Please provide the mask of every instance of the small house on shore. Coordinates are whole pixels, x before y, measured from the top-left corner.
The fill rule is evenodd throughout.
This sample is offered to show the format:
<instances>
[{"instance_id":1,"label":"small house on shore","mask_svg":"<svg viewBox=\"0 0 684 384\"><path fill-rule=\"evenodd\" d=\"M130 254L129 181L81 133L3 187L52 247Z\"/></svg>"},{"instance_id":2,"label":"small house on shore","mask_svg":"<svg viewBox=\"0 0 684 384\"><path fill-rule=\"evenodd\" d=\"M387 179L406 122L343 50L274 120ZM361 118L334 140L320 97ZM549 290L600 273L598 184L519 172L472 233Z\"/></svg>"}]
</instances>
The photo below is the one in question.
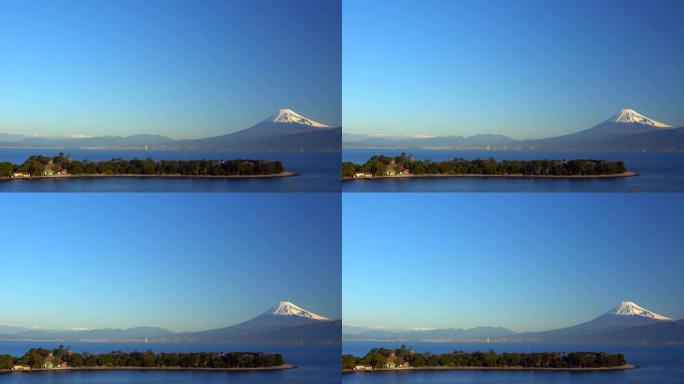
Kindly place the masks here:
<instances>
[{"instance_id":1,"label":"small house on shore","mask_svg":"<svg viewBox=\"0 0 684 384\"><path fill-rule=\"evenodd\" d=\"M31 176L29 173L25 172L15 172L12 174L12 178L30 178Z\"/></svg>"},{"instance_id":2,"label":"small house on shore","mask_svg":"<svg viewBox=\"0 0 684 384\"><path fill-rule=\"evenodd\" d=\"M354 371L372 371L373 369L373 367L372 366L360 365L355 365L354 367Z\"/></svg>"},{"instance_id":3,"label":"small house on shore","mask_svg":"<svg viewBox=\"0 0 684 384\"><path fill-rule=\"evenodd\" d=\"M370 173L362 172L357 172L354 174L354 178L361 178L372 177L374 176Z\"/></svg>"},{"instance_id":4,"label":"small house on shore","mask_svg":"<svg viewBox=\"0 0 684 384\"><path fill-rule=\"evenodd\" d=\"M52 176L55 174L57 167L53 162L48 162L50 163L46 164L43 170L42 175L45 176Z\"/></svg>"},{"instance_id":5,"label":"small house on shore","mask_svg":"<svg viewBox=\"0 0 684 384\"><path fill-rule=\"evenodd\" d=\"M31 367L27 365L23 365L17 364L12 366L12 371L27 371L31 369Z\"/></svg>"}]
</instances>

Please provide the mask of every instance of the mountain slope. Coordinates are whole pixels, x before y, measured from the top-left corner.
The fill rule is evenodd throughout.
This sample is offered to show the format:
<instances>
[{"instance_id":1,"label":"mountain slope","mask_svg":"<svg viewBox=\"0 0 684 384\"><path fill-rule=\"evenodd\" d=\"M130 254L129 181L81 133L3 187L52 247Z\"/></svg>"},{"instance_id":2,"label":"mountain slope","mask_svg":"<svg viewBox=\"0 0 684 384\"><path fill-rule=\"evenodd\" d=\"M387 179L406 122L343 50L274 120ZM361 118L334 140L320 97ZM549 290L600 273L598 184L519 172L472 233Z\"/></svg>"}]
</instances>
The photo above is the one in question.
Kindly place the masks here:
<instances>
[{"instance_id":1,"label":"mountain slope","mask_svg":"<svg viewBox=\"0 0 684 384\"><path fill-rule=\"evenodd\" d=\"M643 308L630 301L625 301L613 309L598 317L589 321L570 327L548 331L527 333L512 336L519 341L556 342L597 342L602 341L611 342L611 335L619 335L623 340L630 339L635 342L637 337L634 330L644 326L673 323L671 319Z\"/></svg>"},{"instance_id":2,"label":"mountain slope","mask_svg":"<svg viewBox=\"0 0 684 384\"><path fill-rule=\"evenodd\" d=\"M313 324L325 324L334 322L327 318L304 309L288 301L282 301L267 311L252 319L235 325L211 330L172 335L170 339L165 337L163 341L192 342L285 342L292 335L299 334L301 339L301 334L308 329L319 333L319 327L325 329L325 325L315 326ZM315 335L309 335L306 342L313 342Z\"/></svg>"},{"instance_id":3,"label":"mountain slope","mask_svg":"<svg viewBox=\"0 0 684 384\"><path fill-rule=\"evenodd\" d=\"M318 344L337 343L341 342L341 320L325 320L303 325L268 331L263 333L247 335L239 338L234 339L234 342L253 343L299 343L310 344L314 343Z\"/></svg>"},{"instance_id":4,"label":"mountain slope","mask_svg":"<svg viewBox=\"0 0 684 384\"><path fill-rule=\"evenodd\" d=\"M670 129L656 130L639 134L634 134L606 140L597 141L586 146L586 150L613 151L684 151L684 127Z\"/></svg>"},{"instance_id":5,"label":"mountain slope","mask_svg":"<svg viewBox=\"0 0 684 384\"><path fill-rule=\"evenodd\" d=\"M684 320L661 322L635 327L606 332L598 337L597 341L617 343L680 343L684 342Z\"/></svg>"},{"instance_id":6,"label":"mountain slope","mask_svg":"<svg viewBox=\"0 0 684 384\"><path fill-rule=\"evenodd\" d=\"M242 150L265 151L285 151L308 152L328 152L341 150L341 139L342 129L338 127L336 128L314 130L290 135L252 141L241 145Z\"/></svg>"},{"instance_id":7,"label":"mountain slope","mask_svg":"<svg viewBox=\"0 0 684 384\"><path fill-rule=\"evenodd\" d=\"M612 143L612 140L633 135L642 134L658 131L667 131L672 129L669 125L656 121L645 116L632 109L622 109L609 119L591 128L571 134L543 139L521 141L515 145L521 149L556 150L586 150L600 146L608 149Z\"/></svg>"},{"instance_id":8,"label":"mountain slope","mask_svg":"<svg viewBox=\"0 0 684 384\"><path fill-rule=\"evenodd\" d=\"M280 109L267 119L249 128L236 132L224 135L195 140L184 140L174 144L182 149L197 150L253 149L257 148L261 149L279 147L271 150L297 150L298 137L306 140L307 136L294 136L296 135L320 131L324 132L332 129L328 126L302 116L289 109ZM315 140L317 136L308 137L310 147L317 148ZM283 143L278 139L287 138Z\"/></svg>"}]
</instances>

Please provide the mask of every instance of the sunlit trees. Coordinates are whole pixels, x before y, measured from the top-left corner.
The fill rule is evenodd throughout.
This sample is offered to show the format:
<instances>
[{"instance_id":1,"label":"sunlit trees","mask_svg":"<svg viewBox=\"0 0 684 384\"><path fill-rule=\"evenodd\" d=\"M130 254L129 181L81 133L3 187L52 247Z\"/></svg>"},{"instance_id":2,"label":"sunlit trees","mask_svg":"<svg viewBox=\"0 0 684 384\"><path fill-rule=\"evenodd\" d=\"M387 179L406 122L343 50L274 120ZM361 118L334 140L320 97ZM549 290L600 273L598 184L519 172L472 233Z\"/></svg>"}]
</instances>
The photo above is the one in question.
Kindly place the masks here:
<instances>
[{"instance_id":1,"label":"sunlit trees","mask_svg":"<svg viewBox=\"0 0 684 384\"><path fill-rule=\"evenodd\" d=\"M382 156L373 156L362 165L344 162L342 166L343 177L353 177L354 173L360 171L372 174L374 176L385 176L387 170L392 170L397 173L403 170L407 170L413 175L519 175L542 176L580 176L621 174L627 170L623 161L615 161L584 159L568 160L506 160L498 161L494 158L467 160L460 158L438 162L434 162L430 160L416 160L403 153L399 156L393 157Z\"/></svg>"},{"instance_id":2,"label":"sunlit trees","mask_svg":"<svg viewBox=\"0 0 684 384\"><path fill-rule=\"evenodd\" d=\"M618 367L626 364L624 355L592 352L572 352L568 353L554 352L508 353L497 354L494 350L483 352L477 351L473 352L455 351L451 353L435 354L429 352L421 353L415 352L403 345L401 347L393 350L382 348L373 348L364 356L359 358L351 355L343 355L342 364L344 369L353 369L357 364L379 368L384 368L386 361L391 358L396 365L407 363L412 367L513 367L536 368L585 368Z\"/></svg>"}]
</instances>

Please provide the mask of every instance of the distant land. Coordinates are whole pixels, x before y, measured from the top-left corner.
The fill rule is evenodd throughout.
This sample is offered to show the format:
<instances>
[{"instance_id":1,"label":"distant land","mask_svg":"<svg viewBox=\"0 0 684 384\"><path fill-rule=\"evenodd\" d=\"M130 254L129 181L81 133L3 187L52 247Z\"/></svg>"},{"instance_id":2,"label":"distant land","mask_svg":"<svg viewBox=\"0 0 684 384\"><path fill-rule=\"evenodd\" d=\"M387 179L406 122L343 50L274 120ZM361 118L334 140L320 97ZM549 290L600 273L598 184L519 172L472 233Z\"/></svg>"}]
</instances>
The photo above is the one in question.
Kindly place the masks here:
<instances>
[{"instance_id":1,"label":"distant land","mask_svg":"<svg viewBox=\"0 0 684 384\"><path fill-rule=\"evenodd\" d=\"M340 342L341 328L341 320L332 320L301 308L288 301L283 301L262 314L248 321L218 329L195 332L177 332L157 327L137 327L125 329L115 329L111 328L87 330L35 329L13 326L0 326L0 340L66 341L117 342L193 343L223 343L284 344L324 344Z\"/></svg>"},{"instance_id":2,"label":"distant land","mask_svg":"<svg viewBox=\"0 0 684 384\"><path fill-rule=\"evenodd\" d=\"M420 136L412 137L354 134L356 133L342 133L343 148L383 149L497 150L536 151L653 151L684 151L684 127L675 128L642 115L633 109L624 108L607 120L591 128L567 135L541 139L517 140L504 135L482 134L471 136L438 136L430 137Z\"/></svg>"},{"instance_id":3,"label":"distant land","mask_svg":"<svg viewBox=\"0 0 684 384\"><path fill-rule=\"evenodd\" d=\"M339 151L341 147L341 127L331 127L302 116L290 109L283 108L279 110L270 117L251 127L229 134L213 137L191 140L176 140L162 135L139 134L128 136L68 137L43 136L9 133L0 133L0 148L16 148L29 149L33 148L52 149L132 150L171 150L194 151L283 151L287 152L332 151Z\"/></svg>"},{"instance_id":4,"label":"distant land","mask_svg":"<svg viewBox=\"0 0 684 384\"><path fill-rule=\"evenodd\" d=\"M374 341L423 341L456 342L513 342L530 343L534 342L553 343L684 343L684 320L674 320L645 309L633 302L625 301L613 309L594 319L581 324L561 329L539 332L515 332L509 329L498 327L480 327L468 329L441 329L421 330L399 329L383 329L343 325L343 340Z\"/></svg>"}]
</instances>

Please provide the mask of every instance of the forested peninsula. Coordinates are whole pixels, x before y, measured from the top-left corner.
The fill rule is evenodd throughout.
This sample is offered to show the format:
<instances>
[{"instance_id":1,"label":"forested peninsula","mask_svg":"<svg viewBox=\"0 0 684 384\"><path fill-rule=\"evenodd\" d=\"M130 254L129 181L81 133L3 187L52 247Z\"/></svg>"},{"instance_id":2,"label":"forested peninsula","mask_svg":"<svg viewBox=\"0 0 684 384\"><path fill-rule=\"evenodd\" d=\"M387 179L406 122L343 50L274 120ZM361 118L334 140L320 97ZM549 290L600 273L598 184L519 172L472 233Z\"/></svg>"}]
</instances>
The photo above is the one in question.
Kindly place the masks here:
<instances>
[{"instance_id":1,"label":"forested peninsula","mask_svg":"<svg viewBox=\"0 0 684 384\"><path fill-rule=\"evenodd\" d=\"M363 164L356 164L352 162L342 162L342 176L344 180L359 179L405 178L416 177L533 177L540 178L605 178L631 176L637 175L627 170L623 161L618 161L583 159L567 160L504 160L498 161L494 158L484 159L466 160L462 158L438 162L427 160L417 160L409 155L404 153L393 157L381 155L375 155Z\"/></svg>"},{"instance_id":2,"label":"forested peninsula","mask_svg":"<svg viewBox=\"0 0 684 384\"><path fill-rule=\"evenodd\" d=\"M342 355L342 364L343 372L357 372L399 370L534 370L610 370L634 368L634 366L627 363L623 354L612 354L600 352L546 352L514 353L510 352L498 354L492 350L485 352L471 352L457 351L450 353L439 354L414 352L410 347L403 345L398 349L373 348L364 357L358 357L348 354Z\"/></svg>"},{"instance_id":3,"label":"forested peninsula","mask_svg":"<svg viewBox=\"0 0 684 384\"><path fill-rule=\"evenodd\" d=\"M241 159L225 160L167 160L139 159L125 160L117 157L111 160L95 162L86 160L81 161L73 159L67 155L61 153L55 157L41 156L31 156L21 164L14 164L10 162L0 162L0 179L19 179L73 177L112 177L116 176L133 177L196 177L200 178L263 177L291 176L295 173L285 171L282 162L276 161Z\"/></svg>"},{"instance_id":4,"label":"forested peninsula","mask_svg":"<svg viewBox=\"0 0 684 384\"><path fill-rule=\"evenodd\" d=\"M0 356L0 372L60 370L120 370L124 369L139 370L265 370L294 368L285 363L281 354L254 352L213 352L179 353L130 352L114 351L110 353L96 354L74 352L63 346L51 350L42 348L30 348L21 358L6 354Z\"/></svg>"}]
</instances>

